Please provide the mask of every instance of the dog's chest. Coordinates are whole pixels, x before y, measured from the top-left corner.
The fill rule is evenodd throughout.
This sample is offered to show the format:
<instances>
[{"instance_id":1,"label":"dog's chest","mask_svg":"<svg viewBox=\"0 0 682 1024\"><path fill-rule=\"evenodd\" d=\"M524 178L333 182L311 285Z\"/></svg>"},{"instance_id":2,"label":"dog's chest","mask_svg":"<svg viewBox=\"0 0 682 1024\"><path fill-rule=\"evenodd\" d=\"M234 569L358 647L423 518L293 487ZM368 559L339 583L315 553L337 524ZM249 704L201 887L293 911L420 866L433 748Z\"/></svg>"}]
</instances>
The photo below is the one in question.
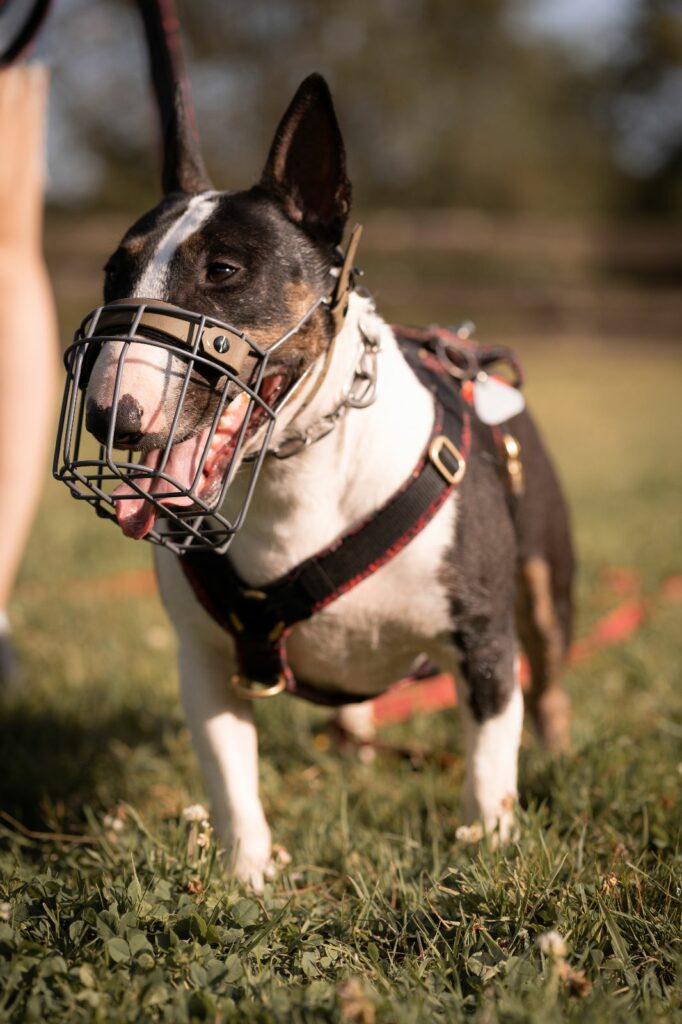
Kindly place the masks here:
<instances>
[{"instance_id":1,"label":"dog's chest","mask_svg":"<svg viewBox=\"0 0 682 1024\"><path fill-rule=\"evenodd\" d=\"M434 424L433 396L418 380L398 350L391 332L379 323L374 328L382 338L380 395L373 405L347 417L332 434L295 458L267 461L246 522L228 553L233 567L248 587L257 589L281 579L318 552L333 548L334 542L369 517L403 487L423 455ZM447 561L453 554L458 496L455 491L420 532L384 564L311 617L296 624L287 639L288 660L297 679L311 686L360 694L378 693L408 671L415 657L423 652L442 663L443 645L449 645L452 628L451 602L445 585ZM180 632L194 631L213 643L217 638L203 611L197 622L198 602L189 598L192 614L173 594L187 593L187 580L180 582L176 572L161 571L160 575L165 601ZM328 377L332 395L319 397L322 408L328 407L352 367L342 367L335 382ZM339 348L339 357L354 359L358 343Z\"/></svg>"},{"instance_id":2,"label":"dog's chest","mask_svg":"<svg viewBox=\"0 0 682 1024\"><path fill-rule=\"evenodd\" d=\"M444 582L444 561L452 551L455 533L456 500L450 499L431 523L393 559L312 617L294 627L287 644L289 662L296 678L318 688L340 689L350 693L372 693L380 691L406 674L416 656L423 652L434 654L452 629L449 598Z\"/></svg>"},{"instance_id":3,"label":"dog's chest","mask_svg":"<svg viewBox=\"0 0 682 1024\"><path fill-rule=\"evenodd\" d=\"M416 657L423 652L440 662L452 630L450 599L444 581L446 560L452 556L455 536L456 498L452 496L418 536L388 563L310 618L295 626L287 641L287 656L296 678L318 689L342 690L352 694L377 694L407 673ZM160 548L156 553L157 569L162 597L182 642L210 646L223 645L235 655L232 637L216 623L196 598L176 556ZM228 675L237 664L226 661L225 670Z\"/></svg>"}]
</instances>

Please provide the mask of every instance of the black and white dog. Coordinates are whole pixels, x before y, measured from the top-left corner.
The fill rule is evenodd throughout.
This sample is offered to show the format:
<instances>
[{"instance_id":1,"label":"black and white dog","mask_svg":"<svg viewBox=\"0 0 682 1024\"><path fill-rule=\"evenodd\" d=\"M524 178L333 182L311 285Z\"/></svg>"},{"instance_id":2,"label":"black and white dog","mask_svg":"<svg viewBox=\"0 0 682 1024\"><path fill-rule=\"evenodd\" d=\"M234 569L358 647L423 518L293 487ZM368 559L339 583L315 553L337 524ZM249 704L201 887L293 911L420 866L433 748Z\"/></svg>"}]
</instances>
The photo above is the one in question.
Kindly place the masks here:
<instances>
[{"instance_id":1,"label":"black and white dog","mask_svg":"<svg viewBox=\"0 0 682 1024\"><path fill-rule=\"evenodd\" d=\"M532 684L527 702L542 739L554 748L564 748L568 737L568 701L558 678L570 635L572 558L566 511L555 476L531 420L525 411L511 421L524 458L525 491L512 511L497 462L490 455L490 429L474 419L467 475L425 528L390 562L291 632L288 656L297 678L347 694L378 694L407 673L417 657L424 654L458 680L468 762L464 814L505 839L512 827L524 703L517 675L519 637L531 662ZM245 192L218 192L205 188L198 156L176 138L167 139L164 199L130 229L106 266L105 301L141 296L165 301L241 326L264 347L282 336L320 296L329 293L351 201L344 149L328 88L319 75L305 79L279 126L260 183ZM335 329L328 308L322 305L279 352L270 377L270 390L289 389L296 380L306 379L278 417L271 444L314 425L337 406L353 377L365 336L377 347L377 399L364 410L351 410L325 438L285 460L266 458L246 521L228 552L239 574L255 588L281 576L384 503L410 475L430 435L434 418L433 398L405 361L390 327L378 315L370 299L353 292L343 328L327 360ZM157 569L162 597L177 632L182 700L211 800L215 824L237 876L259 886L271 867L271 838L259 797L257 743L252 706L227 684L235 665L234 642L203 609L173 553L157 548ZM115 429L116 445L152 454L165 443L175 407L173 369L160 350L133 346L127 356ZM88 430L104 441L108 431L120 345L104 344L88 381ZM174 471L181 476L212 413L205 382L186 398ZM143 536L153 515L143 497L117 509L120 524L128 535ZM231 429L229 405L218 428L208 476L221 474L221 445ZM364 704L341 716L361 731ZM246 455L260 444L257 430L244 446ZM228 501L244 486L237 474Z\"/></svg>"}]
</instances>

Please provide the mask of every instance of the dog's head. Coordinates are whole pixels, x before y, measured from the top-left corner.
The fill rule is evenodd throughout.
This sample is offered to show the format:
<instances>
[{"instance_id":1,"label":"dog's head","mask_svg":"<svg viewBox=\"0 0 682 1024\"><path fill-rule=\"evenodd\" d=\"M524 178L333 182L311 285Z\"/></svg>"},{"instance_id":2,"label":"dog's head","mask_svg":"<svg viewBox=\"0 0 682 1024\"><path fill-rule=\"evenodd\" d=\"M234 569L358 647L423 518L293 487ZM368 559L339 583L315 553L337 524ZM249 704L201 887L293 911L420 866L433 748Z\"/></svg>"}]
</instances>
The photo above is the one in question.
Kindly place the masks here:
<instances>
[{"instance_id":1,"label":"dog's head","mask_svg":"<svg viewBox=\"0 0 682 1024\"><path fill-rule=\"evenodd\" d=\"M209 189L203 175L195 173L197 156L182 147L166 147L165 197L131 227L106 265L105 301L156 299L236 326L265 350L284 335L320 298L331 294L339 263L338 249L350 207L351 188L345 171L345 153L328 86L318 74L304 80L278 127L261 179L248 191L220 192ZM173 430L173 442L166 469L185 486L192 480L226 383L219 367L195 369L186 381L187 362L163 345L104 343L90 372L86 396L86 428L104 444L113 420L113 447L142 452L144 465L155 466ZM296 384L331 343L335 329L328 305L320 305L301 328L272 355L260 387L260 397L272 406ZM202 471L201 497L208 501L220 485L248 404L247 395L232 384ZM142 499L116 502L117 518L126 533L144 537L155 517L150 505ZM249 431L258 431L258 416L253 416ZM245 384L250 371L248 365L239 373ZM181 390L183 394L179 417L174 420ZM118 402L113 400L118 374ZM164 487L151 490L158 497Z\"/></svg>"}]
</instances>

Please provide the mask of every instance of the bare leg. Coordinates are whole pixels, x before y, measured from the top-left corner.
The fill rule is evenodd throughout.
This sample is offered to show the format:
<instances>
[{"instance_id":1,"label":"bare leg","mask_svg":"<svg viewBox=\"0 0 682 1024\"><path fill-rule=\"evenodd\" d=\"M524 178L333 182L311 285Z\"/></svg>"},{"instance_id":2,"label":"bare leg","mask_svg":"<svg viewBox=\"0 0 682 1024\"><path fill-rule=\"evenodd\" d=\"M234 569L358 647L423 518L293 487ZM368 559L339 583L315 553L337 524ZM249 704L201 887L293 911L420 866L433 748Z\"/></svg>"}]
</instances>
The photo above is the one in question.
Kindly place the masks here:
<instances>
[{"instance_id":1,"label":"bare leg","mask_svg":"<svg viewBox=\"0 0 682 1024\"><path fill-rule=\"evenodd\" d=\"M52 417L56 367L56 330L52 297L41 251L43 168L43 126L48 82L44 68L21 66L0 71L0 292L0 618L5 611L44 477L44 462Z\"/></svg>"}]
</instances>

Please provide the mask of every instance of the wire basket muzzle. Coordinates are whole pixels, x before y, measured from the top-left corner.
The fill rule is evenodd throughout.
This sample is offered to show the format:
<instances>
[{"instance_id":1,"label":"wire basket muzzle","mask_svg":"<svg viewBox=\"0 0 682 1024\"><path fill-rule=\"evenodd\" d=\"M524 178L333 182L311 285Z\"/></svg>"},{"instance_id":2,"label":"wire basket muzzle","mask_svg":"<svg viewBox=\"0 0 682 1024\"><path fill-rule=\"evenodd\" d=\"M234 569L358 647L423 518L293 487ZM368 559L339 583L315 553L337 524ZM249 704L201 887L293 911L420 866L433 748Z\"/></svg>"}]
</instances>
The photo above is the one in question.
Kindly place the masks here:
<instances>
[{"instance_id":1,"label":"wire basket muzzle","mask_svg":"<svg viewBox=\"0 0 682 1024\"><path fill-rule=\"evenodd\" d=\"M270 353L232 326L153 299L109 303L93 311L84 319L65 355L66 377L53 464L53 475L65 483L74 497L93 506L98 516L117 521L130 536L138 536L181 554L191 549L224 552L245 518L276 421L276 410L260 395ZM165 410L168 427L158 448L139 452L116 447L115 431L125 370L133 345L162 349L173 376L170 407ZM115 342L119 348L105 443L98 443L86 430L86 389L98 357L108 342ZM211 399L205 422L187 438L183 432L188 395L198 380ZM221 421L232 403L241 411L231 439L221 451ZM258 434L258 447L245 462L245 443ZM221 452L216 472L206 472L216 451ZM239 484L232 488L238 470Z\"/></svg>"}]
</instances>

